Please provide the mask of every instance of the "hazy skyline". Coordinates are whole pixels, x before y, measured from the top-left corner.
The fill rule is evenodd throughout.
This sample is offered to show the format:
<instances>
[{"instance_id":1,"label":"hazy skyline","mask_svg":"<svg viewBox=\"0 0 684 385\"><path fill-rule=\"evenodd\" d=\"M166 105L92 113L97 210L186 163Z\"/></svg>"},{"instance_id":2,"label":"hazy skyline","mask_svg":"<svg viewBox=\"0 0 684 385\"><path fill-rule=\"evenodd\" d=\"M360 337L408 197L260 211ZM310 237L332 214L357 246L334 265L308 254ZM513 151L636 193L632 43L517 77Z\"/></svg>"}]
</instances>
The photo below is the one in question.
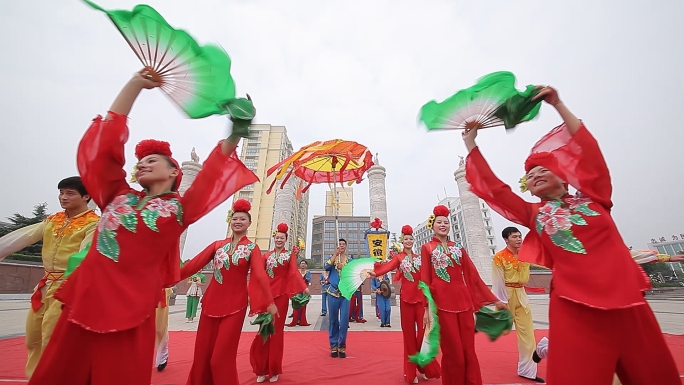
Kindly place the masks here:
<instances>
[{"instance_id":1,"label":"hazy skyline","mask_svg":"<svg viewBox=\"0 0 684 385\"><path fill-rule=\"evenodd\" d=\"M432 98L440 101L492 71L507 70L517 75L519 88L531 83L555 85L567 106L581 118L599 141L613 178L614 217L627 244L642 249L652 237L684 233L682 162L684 133L676 119L684 103L684 55L681 50L684 33L684 3L635 1L522 2L408 1L339 1L249 0L153 1L146 2L157 9L174 27L188 30L200 43L217 42L231 55L238 94L250 93L259 112L255 122L286 126L295 149L317 140L340 138L366 144L387 170L388 223L394 233L405 224L415 226L426 219L446 188L449 195L458 195L453 175L466 151L458 131L428 133L416 123L419 108ZM81 136L96 115L104 114L123 85L142 66L108 18L78 1L39 1L6 3L0 16L0 28L6 40L0 75L4 85L0 98L3 134L0 144L0 160L5 166L0 221L16 212L28 215L35 204L47 201L51 212L59 210L56 185L64 177L76 175L75 152ZM158 90L144 91L130 115L126 171L132 170L134 144L145 138L169 141L177 161L188 160L193 146L203 162L216 142L228 133L225 116L190 121ZM508 135L503 128L483 130L477 140L495 173L516 190L530 146L562 120L545 104L537 120L520 126ZM190 228L183 259L194 256L210 242L225 236L228 201ZM324 214L326 185L311 187L309 218ZM368 184L354 185L355 215L369 215ZM97 3L108 9L131 9L137 1L101 0ZM493 222L498 233L509 223L496 214Z\"/></svg>"}]
</instances>

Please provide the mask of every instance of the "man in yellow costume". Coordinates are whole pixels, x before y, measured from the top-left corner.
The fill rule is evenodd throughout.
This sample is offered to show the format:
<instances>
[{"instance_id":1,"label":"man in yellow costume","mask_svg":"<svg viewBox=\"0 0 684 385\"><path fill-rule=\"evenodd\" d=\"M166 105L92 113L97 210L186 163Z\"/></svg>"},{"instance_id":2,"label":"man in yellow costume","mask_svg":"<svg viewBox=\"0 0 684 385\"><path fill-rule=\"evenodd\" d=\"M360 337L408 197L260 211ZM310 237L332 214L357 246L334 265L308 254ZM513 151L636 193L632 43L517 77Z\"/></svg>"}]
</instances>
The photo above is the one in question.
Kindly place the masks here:
<instances>
[{"instance_id":1,"label":"man in yellow costume","mask_svg":"<svg viewBox=\"0 0 684 385\"><path fill-rule=\"evenodd\" d=\"M173 292L173 288L165 288L162 292L162 300L159 304L156 310L156 326L155 349L155 366L159 372L163 371L166 367L168 363L169 351L168 347L169 339L169 330L168 326L169 318L169 306L170 298Z\"/></svg>"},{"instance_id":2,"label":"man in yellow costume","mask_svg":"<svg viewBox=\"0 0 684 385\"><path fill-rule=\"evenodd\" d=\"M25 341L28 352L28 359L25 370L27 378L31 377L49 340L61 312L62 303L52 297L63 281L69 257L85 248L91 241L99 219L98 215L87 207L90 199L80 177L69 177L58 183L60 205L63 211L50 215L42 222L16 230L0 238L0 260L42 239L42 260L45 274L36 287L31 298L31 304L26 321L26 336Z\"/></svg>"},{"instance_id":3,"label":"man in yellow costume","mask_svg":"<svg viewBox=\"0 0 684 385\"><path fill-rule=\"evenodd\" d=\"M503 230L502 235L506 243L506 247L494 255L492 269L493 273L492 290L501 302L505 303L514 317L514 321L518 342L519 359L517 372L520 377L539 382L545 381L537 376L537 364L533 359L536 348L532 315L525 287L530 278L530 263L518 261L518 251L522 243L522 234L516 227L508 227Z\"/></svg>"}]
</instances>

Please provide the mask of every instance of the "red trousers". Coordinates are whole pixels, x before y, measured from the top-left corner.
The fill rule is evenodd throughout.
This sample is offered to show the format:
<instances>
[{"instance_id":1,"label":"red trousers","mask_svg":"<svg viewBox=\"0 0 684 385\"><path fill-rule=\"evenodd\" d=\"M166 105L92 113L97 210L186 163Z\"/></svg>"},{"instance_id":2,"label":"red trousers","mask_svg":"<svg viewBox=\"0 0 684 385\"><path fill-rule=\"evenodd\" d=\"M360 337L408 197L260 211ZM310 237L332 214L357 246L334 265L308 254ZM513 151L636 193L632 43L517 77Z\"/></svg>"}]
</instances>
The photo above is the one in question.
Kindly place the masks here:
<instances>
[{"instance_id":1,"label":"red trousers","mask_svg":"<svg viewBox=\"0 0 684 385\"><path fill-rule=\"evenodd\" d=\"M482 385L482 378L478 359L475 350L475 323L473 311L454 313L438 310L439 323L441 328L440 337L440 345L442 352L442 359L441 363L442 373L442 385Z\"/></svg>"},{"instance_id":2,"label":"red trousers","mask_svg":"<svg viewBox=\"0 0 684 385\"><path fill-rule=\"evenodd\" d=\"M235 313L224 317L210 317L201 312L196 338L193 362L186 385L210 385L239 384L237 365L237 352L243 323L247 309L245 308Z\"/></svg>"},{"instance_id":3,"label":"red trousers","mask_svg":"<svg viewBox=\"0 0 684 385\"><path fill-rule=\"evenodd\" d=\"M290 324L286 325L290 327L297 326L308 326L310 325L307 320L306 316L307 304L299 309L295 310L293 310L293 318Z\"/></svg>"},{"instance_id":4,"label":"red trousers","mask_svg":"<svg viewBox=\"0 0 684 385\"><path fill-rule=\"evenodd\" d=\"M407 383L413 383L416 376L416 371L423 373L429 378L434 379L440 377L440 368L439 364L436 360L424 367L420 367L413 363L409 362L408 357L417 353L420 349L424 335L424 329L423 320L425 308L422 304L418 303L413 304L400 301L400 306L401 326L403 335L404 347L404 378Z\"/></svg>"},{"instance_id":5,"label":"red trousers","mask_svg":"<svg viewBox=\"0 0 684 385\"><path fill-rule=\"evenodd\" d=\"M287 295L282 295L275 298L274 301L280 316L276 318L274 323L275 333L264 342L262 337L257 334L252 342L250 350L250 362L254 373L258 376L267 376L272 377L282 373L282 366L284 343L284 333L285 319L288 311L289 303L289 299Z\"/></svg>"},{"instance_id":6,"label":"red trousers","mask_svg":"<svg viewBox=\"0 0 684 385\"><path fill-rule=\"evenodd\" d=\"M87 330L68 320L69 309L65 306L52 334L51 338L29 383L31 385L147 385L151 383L155 338L155 319L153 310L148 318L139 326L129 330L107 333L99 333Z\"/></svg>"},{"instance_id":7,"label":"red trousers","mask_svg":"<svg viewBox=\"0 0 684 385\"><path fill-rule=\"evenodd\" d=\"M547 375L547 384L552 385L590 384L595 385L612 384L614 372L618 375L623 385L681 385L678 370L655 317L649 306L645 304L623 309L605 310L593 308L552 295L550 300L549 317L550 324Z\"/></svg>"}]
</instances>

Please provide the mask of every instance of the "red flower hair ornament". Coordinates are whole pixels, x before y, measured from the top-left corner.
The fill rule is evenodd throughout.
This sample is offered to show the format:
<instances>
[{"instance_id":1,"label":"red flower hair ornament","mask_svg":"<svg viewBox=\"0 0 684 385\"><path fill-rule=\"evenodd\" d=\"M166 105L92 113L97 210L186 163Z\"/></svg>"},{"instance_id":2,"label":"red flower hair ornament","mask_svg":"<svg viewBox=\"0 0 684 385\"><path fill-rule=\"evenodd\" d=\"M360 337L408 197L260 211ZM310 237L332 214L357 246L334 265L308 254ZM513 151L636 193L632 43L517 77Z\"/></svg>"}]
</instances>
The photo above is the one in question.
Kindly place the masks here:
<instances>
[{"instance_id":1,"label":"red flower hair ornament","mask_svg":"<svg viewBox=\"0 0 684 385\"><path fill-rule=\"evenodd\" d=\"M233 205L232 209L233 213L237 212L241 212L248 213L251 209L251 203L245 199L239 199L233 203Z\"/></svg>"},{"instance_id":2,"label":"red flower hair ornament","mask_svg":"<svg viewBox=\"0 0 684 385\"><path fill-rule=\"evenodd\" d=\"M413 230L411 226L409 225L404 225L401 229L401 234L404 235L411 235L413 234Z\"/></svg>"},{"instance_id":3,"label":"red flower hair ornament","mask_svg":"<svg viewBox=\"0 0 684 385\"><path fill-rule=\"evenodd\" d=\"M277 227L277 231L281 233L287 233L289 229L288 225L284 223L279 223Z\"/></svg>"},{"instance_id":4,"label":"red flower hair ornament","mask_svg":"<svg viewBox=\"0 0 684 385\"><path fill-rule=\"evenodd\" d=\"M178 191L182 178L182 170L178 162L172 157L172 153L168 142L151 139L147 139L139 142L135 148L135 155L138 160L139 161L145 157L153 154L165 156L173 163L178 172L175 182L174 188ZM137 182L137 164L135 164L131 182Z\"/></svg>"}]
</instances>

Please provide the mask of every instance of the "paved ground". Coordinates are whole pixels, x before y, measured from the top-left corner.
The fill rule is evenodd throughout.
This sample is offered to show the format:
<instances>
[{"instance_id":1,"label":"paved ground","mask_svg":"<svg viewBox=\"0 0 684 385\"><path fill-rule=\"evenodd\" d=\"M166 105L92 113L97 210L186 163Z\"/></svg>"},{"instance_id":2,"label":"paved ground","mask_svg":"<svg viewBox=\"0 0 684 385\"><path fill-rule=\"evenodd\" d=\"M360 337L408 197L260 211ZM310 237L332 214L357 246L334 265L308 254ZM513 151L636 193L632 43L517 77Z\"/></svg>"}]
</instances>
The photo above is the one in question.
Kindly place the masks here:
<instances>
[{"instance_id":1,"label":"paved ground","mask_svg":"<svg viewBox=\"0 0 684 385\"><path fill-rule=\"evenodd\" d=\"M23 336L25 332L25 318L30 303L28 299L14 299L10 300L0 300L0 339ZM656 297L656 299L648 299L662 328L663 332L673 334L684 334L684 298L668 299L661 299ZM351 323L350 331L364 330L391 331L400 329L399 312L399 306L392 306L391 328L380 328L373 308L370 303L370 298L364 298L364 316L368 322L363 324ZM170 308L169 324L170 330L179 331L193 331L197 329L197 317L194 323L186 323L185 314L185 301L184 297L179 297L175 305ZM321 330L327 329L328 317L320 317L321 301L319 296L314 296L307 310L307 317L312 326L287 328L288 331ZM548 329L548 296L531 296L535 326L539 329ZM254 318L246 318L243 328L244 331L257 331L256 327L248 323Z\"/></svg>"}]
</instances>

